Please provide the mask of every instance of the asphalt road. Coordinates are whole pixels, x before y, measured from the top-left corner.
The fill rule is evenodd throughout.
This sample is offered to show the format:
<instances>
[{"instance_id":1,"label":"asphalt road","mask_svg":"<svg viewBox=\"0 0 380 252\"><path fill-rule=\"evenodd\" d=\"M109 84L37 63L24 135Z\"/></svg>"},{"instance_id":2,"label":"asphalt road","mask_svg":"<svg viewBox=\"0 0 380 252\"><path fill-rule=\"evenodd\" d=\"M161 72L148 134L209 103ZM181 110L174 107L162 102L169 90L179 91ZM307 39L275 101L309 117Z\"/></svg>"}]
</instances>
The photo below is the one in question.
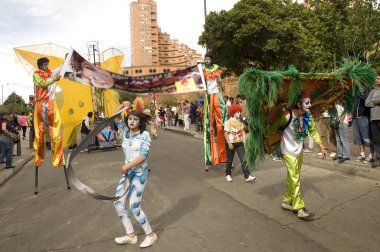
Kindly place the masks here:
<instances>
[{"instance_id":1,"label":"asphalt road","mask_svg":"<svg viewBox=\"0 0 380 252\"><path fill-rule=\"evenodd\" d=\"M164 131L159 131L159 138L152 142L149 160L151 172L147 188L144 194L142 206L159 238L157 244L145 250L154 251L351 251L380 251L380 187L376 181L342 174L332 171L304 165L301 182L303 197L309 210L316 213L316 220L312 222L304 222L297 219L292 213L281 210L280 206L285 187L285 171L283 163L269 160L259 165L254 174L257 178L256 182L246 183L236 157L232 184L225 181L223 166L218 166L205 173L203 162L203 142L198 139ZM40 169L40 193L34 196L34 167L32 163L27 164L21 171L0 188L0 251L140 251L138 245L116 245L114 238L124 234L124 229L117 216L112 203L95 200L73 188L69 192L66 188L63 170L52 168L48 161ZM74 161L74 169L80 179L100 192L107 195L113 195L120 176L120 168L123 161L122 149L81 153ZM144 237L142 230L134 221L140 244ZM47 161L52 159L48 154Z\"/></svg>"}]
</instances>

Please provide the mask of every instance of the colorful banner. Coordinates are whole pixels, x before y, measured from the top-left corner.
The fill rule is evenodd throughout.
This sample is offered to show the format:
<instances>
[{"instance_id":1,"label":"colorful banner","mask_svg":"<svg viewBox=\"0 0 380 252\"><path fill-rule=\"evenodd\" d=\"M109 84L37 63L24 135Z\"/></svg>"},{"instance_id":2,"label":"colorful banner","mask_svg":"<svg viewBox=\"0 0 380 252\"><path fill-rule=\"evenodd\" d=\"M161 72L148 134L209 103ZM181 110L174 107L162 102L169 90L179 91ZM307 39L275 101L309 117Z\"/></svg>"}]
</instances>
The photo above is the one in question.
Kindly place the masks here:
<instances>
[{"instance_id":1,"label":"colorful banner","mask_svg":"<svg viewBox=\"0 0 380 252\"><path fill-rule=\"evenodd\" d=\"M187 68L164 73L140 76L128 76L115 73L104 70L90 63L74 50L73 49L65 60L63 69L66 70L60 74L65 78L80 83L93 86L98 88L120 90L138 94L145 94L162 93L171 94L193 92L205 91L205 86L201 64Z\"/></svg>"}]
</instances>

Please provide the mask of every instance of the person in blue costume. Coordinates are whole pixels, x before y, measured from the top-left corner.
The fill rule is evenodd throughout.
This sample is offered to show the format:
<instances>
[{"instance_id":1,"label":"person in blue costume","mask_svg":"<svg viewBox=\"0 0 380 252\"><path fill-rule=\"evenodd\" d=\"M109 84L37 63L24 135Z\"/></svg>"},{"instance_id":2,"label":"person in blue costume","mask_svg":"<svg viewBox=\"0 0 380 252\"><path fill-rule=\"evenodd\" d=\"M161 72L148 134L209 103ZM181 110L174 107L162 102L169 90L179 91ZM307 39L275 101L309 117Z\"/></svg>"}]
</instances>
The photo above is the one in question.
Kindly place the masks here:
<instances>
[{"instance_id":1,"label":"person in blue costume","mask_svg":"<svg viewBox=\"0 0 380 252\"><path fill-rule=\"evenodd\" d=\"M151 140L149 133L146 130L146 126L151 119L149 115L137 110L131 110L126 117L125 121L120 119L115 119L116 124L123 137L122 147L125 155L125 163L121 169L122 176L117 186L116 196L121 196L125 191L129 189L128 193L118 200L114 202L115 209L126 231L126 235L115 238L115 242L119 244L137 244L138 238L134 231L126 204L129 198L129 210L143 229L146 235L144 240L140 245L141 248L149 247L155 243L158 239L157 235L153 231L145 214L141 207L143 193L148 181L149 173L147 158L149 153ZM123 102L121 106L116 110L118 111L123 107L130 107L130 102ZM129 180L129 187L128 185L127 180Z\"/></svg>"}]
</instances>

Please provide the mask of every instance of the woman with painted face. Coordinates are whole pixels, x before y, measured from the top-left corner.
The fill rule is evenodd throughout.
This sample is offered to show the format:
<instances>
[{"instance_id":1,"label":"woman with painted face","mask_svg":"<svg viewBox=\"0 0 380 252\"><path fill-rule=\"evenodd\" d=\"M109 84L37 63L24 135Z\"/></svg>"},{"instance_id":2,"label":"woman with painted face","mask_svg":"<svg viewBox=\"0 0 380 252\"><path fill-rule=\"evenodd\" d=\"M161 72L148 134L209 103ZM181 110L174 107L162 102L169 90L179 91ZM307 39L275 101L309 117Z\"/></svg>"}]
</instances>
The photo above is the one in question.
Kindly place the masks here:
<instances>
[{"instance_id":1,"label":"woman with painted face","mask_svg":"<svg viewBox=\"0 0 380 252\"><path fill-rule=\"evenodd\" d=\"M245 180L248 182L252 181L256 179L256 177L251 176L250 171L244 158L245 153L244 144L246 136L243 123L240 121L240 117L242 110L241 105L237 104L232 104L228 110L228 114L230 118L225 124L224 128L224 132L225 139L227 143L227 161L225 173L226 173L226 179L228 182L232 182L231 171L234 156L236 151L239 157L241 164Z\"/></svg>"},{"instance_id":2,"label":"woman with painted face","mask_svg":"<svg viewBox=\"0 0 380 252\"><path fill-rule=\"evenodd\" d=\"M151 139L148 132L146 126L152 117L137 110L131 110L127 116L125 122L119 119L115 120L117 126L123 137L122 147L125 155L125 163L121 169L122 176L116 190L116 197L124 194L125 190L129 189L128 193L118 200L114 202L115 209L126 230L126 235L115 238L115 242L119 244L137 244L138 238L134 231L130 217L125 204L129 198L129 209L146 234L144 241L140 245L141 248L149 247L155 243L158 239L157 235L153 231L145 214L141 207L142 196L148 180L149 172L147 161ZM117 111L124 107L130 107L130 102L124 102L117 110ZM129 180L129 188L126 187L126 180Z\"/></svg>"},{"instance_id":3,"label":"woman with painted face","mask_svg":"<svg viewBox=\"0 0 380 252\"><path fill-rule=\"evenodd\" d=\"M327 154L324 147L321 143L320 137L316 129L314 121L310 113L311 101L308 95L302 92L298 97L294 107L286 117L288 121L287 126L284 128L281 143L281 149L286 167L287 171L286 190L284 198L281 206L283 210L292 211L297 214L298 218L302 220L313 220L314 214L310 213L306 210L304 202L301 197L300 186L300 175L303 157L303 142L308 135L310 134L316 144L319 145L323 159L327 159Z\"/></svg>"}]
</instances>

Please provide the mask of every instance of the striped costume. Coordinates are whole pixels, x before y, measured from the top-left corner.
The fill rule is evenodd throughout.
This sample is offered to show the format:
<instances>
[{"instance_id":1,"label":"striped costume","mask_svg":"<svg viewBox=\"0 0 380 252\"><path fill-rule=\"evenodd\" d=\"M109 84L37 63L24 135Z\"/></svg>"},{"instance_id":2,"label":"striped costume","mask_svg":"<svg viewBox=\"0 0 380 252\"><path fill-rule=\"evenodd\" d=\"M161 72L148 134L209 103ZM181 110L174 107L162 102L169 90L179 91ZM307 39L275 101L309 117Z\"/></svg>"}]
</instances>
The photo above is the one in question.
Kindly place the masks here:
<instances>
[{"instance_id":1,"label":"striped costume","mask_svg":"<svg viewBox=\"0 0 380 252\"><path fill-rule=\"evenodd\" d=\"M222 94L219 89L219 83L218 83L221 73L220 67L214 63L211 68L203 67L203 74L206 82L207 92L205 99L204 106L204 136L205 158L205 165L215 165L220 163L224 163L227 161L226 150L226 143L225 143L223 126L227 120L227 116L226 107L223 99ZM217 139L215 139L214 131L215 133L215 130ZM215 125L216 129L213 129Z\"/></svg>"}]
</instances>

